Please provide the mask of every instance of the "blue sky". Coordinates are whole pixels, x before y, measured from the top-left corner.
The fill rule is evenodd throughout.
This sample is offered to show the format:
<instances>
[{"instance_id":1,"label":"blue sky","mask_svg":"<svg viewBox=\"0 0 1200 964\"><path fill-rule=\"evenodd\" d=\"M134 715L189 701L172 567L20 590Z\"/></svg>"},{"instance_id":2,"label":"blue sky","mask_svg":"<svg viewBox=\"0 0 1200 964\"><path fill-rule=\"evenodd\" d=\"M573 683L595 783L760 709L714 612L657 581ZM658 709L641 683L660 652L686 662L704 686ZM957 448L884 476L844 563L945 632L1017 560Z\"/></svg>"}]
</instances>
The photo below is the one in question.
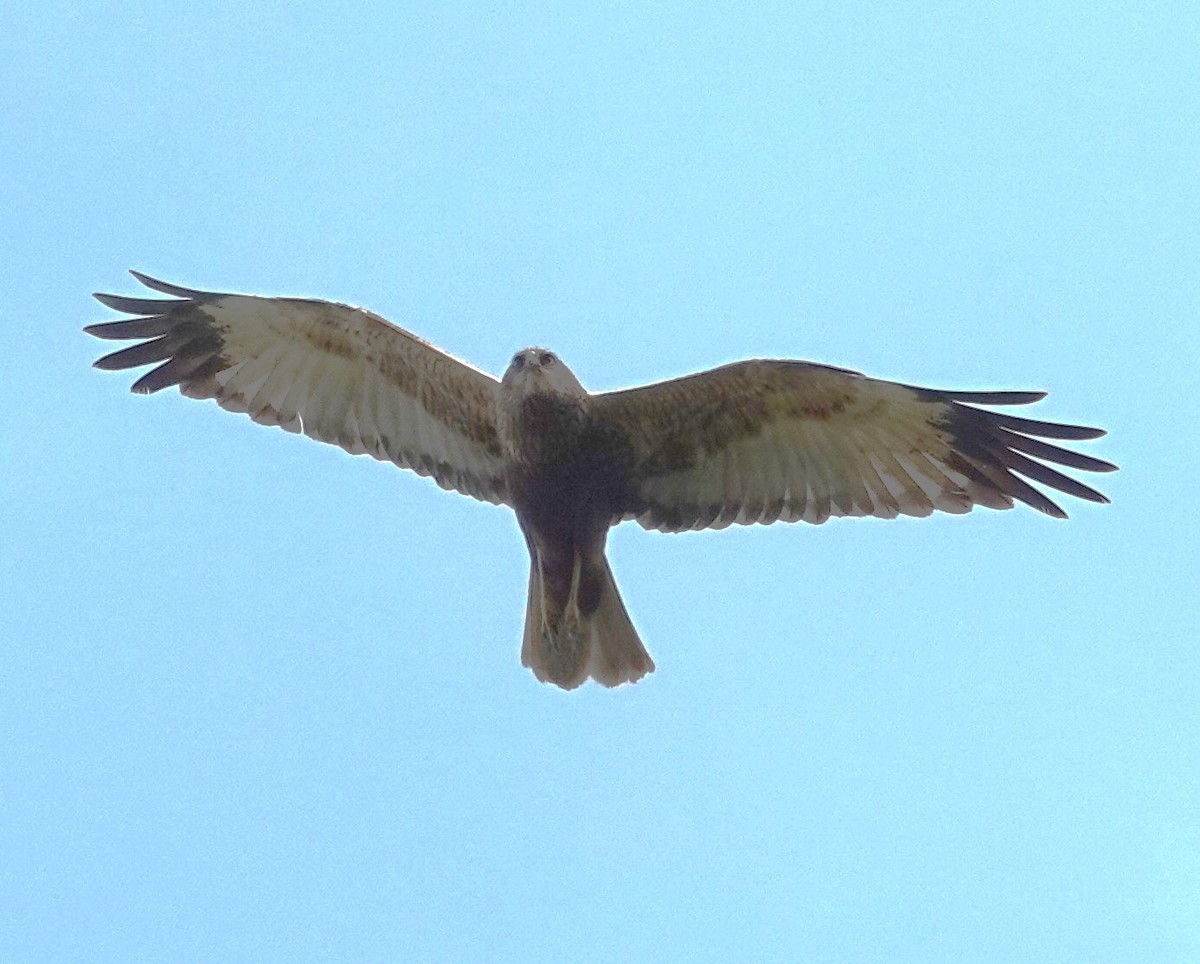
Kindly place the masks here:
<instances>
[{"instance_id":1,"label":"blue sky","mask_svg":"<svg viewBox=\"0 0 1200 964\"><path fill-rule=\"evenodd\" d=\"M1200 744L1196 514L1184 489L1197 474L1200 18L1193 4L754 5L50 3L2 12L0 173L5 199L0 385L11 417L0 422L0 957L9 960L1185 961L1200 958ZM528 561L512 516L395 469L167 393L146 399L89 364L104 349L80 328L112 316L88 297L93 290L134 293L129 266L190 286L359 302L493 373L527 344L551 345L594 391L627 386L754 356L809 358L919 385L1050 390L1034 415L1109 428L1087 451L1123 466L1100 481L1113 505L1070 504L1066 523L1027 510L898 522L850 521L664 537L628 525L612 533L609 559L659 671L636 687L561 692L538 684L517 660Z\"/></svg>"}]
</instances>

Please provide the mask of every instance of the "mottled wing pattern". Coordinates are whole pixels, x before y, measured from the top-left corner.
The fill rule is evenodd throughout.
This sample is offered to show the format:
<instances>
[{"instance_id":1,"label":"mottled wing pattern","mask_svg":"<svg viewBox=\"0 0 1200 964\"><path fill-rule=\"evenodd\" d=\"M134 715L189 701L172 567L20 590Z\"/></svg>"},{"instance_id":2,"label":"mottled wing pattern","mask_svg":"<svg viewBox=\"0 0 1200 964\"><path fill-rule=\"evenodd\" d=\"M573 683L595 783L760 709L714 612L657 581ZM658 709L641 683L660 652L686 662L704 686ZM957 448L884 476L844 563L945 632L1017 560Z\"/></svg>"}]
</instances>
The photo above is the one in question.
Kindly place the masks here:
<instances>
[{"instance_id":1,"label":"mottled wing pattern","mask_svg":"<svg viewBox=\"0 0 1200 964\"><path fill-rule=\"evenodd\" d=\"M95 363L99 369L115 370L158 365L134 383L133 391L148 394L176 384L190 398L213 398L226 410L247 413L257 422L297 432L431 476L442 486L493 503L506 502L502 455L495 421L500 382L364 309L325 301L212 293L182 288L133 272L138 281L170 298L138 298L96 293L95 297L109 308L139 317L89 326L85 331L102 339L135 340L139 343L104 356Z\"/></svg>"},{"instance_id":2,"label":"mottled wing pattern","mask_svg":"<svg viewBox=\"0 0 1200 964\"><path fill-rule=\"evenodd\" d=\"M973 406L1027 404L1045 396L1037 392L942 392L871 379L846 370L796 361L746 361L671 381L594 396L593 411L624 441L635 500L624 513L646 528L673 531L781 521L823 522L831 516L925 516L936 510L965 514L976 504L996 509L1012 508L1015 499L1057 518L1066 513L1028 480L1089 501L1106 502L1105 496L1044 463L1048 462L1088 471L1110 471L1114 465L1040 440L1046 438L1080 440L1103 436L1103 430L1035 421Z\"/></svg>"}]
</instances>

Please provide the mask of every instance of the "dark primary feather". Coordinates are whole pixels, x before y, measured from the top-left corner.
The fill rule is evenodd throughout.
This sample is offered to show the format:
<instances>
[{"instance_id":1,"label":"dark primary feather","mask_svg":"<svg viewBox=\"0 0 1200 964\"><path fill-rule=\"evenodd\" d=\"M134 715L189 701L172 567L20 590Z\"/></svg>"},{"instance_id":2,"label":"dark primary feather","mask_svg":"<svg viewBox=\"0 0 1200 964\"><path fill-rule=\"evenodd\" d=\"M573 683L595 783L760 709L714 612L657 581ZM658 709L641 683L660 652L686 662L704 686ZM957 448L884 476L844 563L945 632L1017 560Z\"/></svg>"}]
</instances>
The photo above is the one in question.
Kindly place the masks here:
<instances>
[{"instance_id":1,"label":"dark primary feather","mask_svg":"<svg viewBox=\"0 0 1200 964\"><path fill-rule=\"evenodd\" d=\"M176 299L172 300L157 298L143 298L118 295L107 293L95 293L94 297L105 306L127 314L148 316L166 314L174 308L185 307L192 302L188 299Z\"/></svg>"},{"instance_id":2,"label":"dark primary feather","mask_svg":"<svg viewBox=\"0 0 1200 964\"><path fill-rule=\"evenodd\" d=\"M154 338L165 334L173 327L173 323L164 315L95 324L85 327L85 332L99 338L109 340L125 340L141 338Z\"/></svg>"},{"instance_id":3,"label":"dark primary feather","mask_svg":"<svg viewBox=\"0 0 1200 964\"><path fill-rule=\"evenodd\" d=\"M973 404L998 405L1019 405L1036 403L1048 396L1046 391L947 391L943 392L912 386L906 386L922 397L947 398L957 402Z\"/></svg>"},{"instance_id":4,"label":"dark primary feather","mask_svg":"<svg viewBox=\"0 0 1200 964\"><path fill-rule=\"evenodd\" d=\"M1009 448L1025 452L1039 458L1082 470L1103 472L1114 471L1116 466L1103 460L1024 436L1005 428L1000 428L1000 437Z\"/></svg>"},{"instance_id":5,"label":"dark primary feather","mask_svg":"<svg viewBox=\"0 0 1200 964\"><path fill-rule=\"evenodd\" d=\"M1028 435L1068 440L1091 440L1099 438L1107 433L1103 429L1032 420L1002 413L987 413L997 425Z\"/></svg>"},{"instance_id":6,"label":"dark primary feather","mask_svg":"<svg viewBox=\"0 0 1200 964\"><path fill-rule=\"evenodd\" d=\"M131 269L130 274L143 285L153 290L176 297L196 302L211 302L227 296L225 293L207 292L188 288L153 278L143 273Z\"/></svg>"}]
</instances>

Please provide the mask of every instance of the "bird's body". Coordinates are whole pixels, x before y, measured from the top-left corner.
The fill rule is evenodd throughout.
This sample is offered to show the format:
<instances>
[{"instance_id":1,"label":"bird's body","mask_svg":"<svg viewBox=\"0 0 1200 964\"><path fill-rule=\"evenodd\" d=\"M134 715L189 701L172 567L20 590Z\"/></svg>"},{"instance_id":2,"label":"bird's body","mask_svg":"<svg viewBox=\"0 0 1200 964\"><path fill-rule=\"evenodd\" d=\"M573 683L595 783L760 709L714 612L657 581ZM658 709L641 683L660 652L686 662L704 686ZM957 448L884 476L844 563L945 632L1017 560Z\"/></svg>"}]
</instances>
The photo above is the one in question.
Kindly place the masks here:
<instances>
[{"instance_id":1,"label":"bird's body","mask_svg":"<svg viewBox=\"0 0 1200 964\"><path fill-rule=\"evenodd\" d=\"M588 393L556 355L541 349L530 349L516 355L502 382L500 413L501 440L509 457L508 494L530 552L531 572L522 658L540 679L571 688L590 676L610 685L636 680L654 668L623 606L605 556L606 535L636 497L629 484L628 450L619 432L595 417Z\"/></svg>"},{"instance_id":2,"label":"bird's body","mask_svg":"<svg viewBox=\"0 0 1200 964\"><path fill-rule=\"evenodd\" d=\"M105 305L138 317L88 327L100 338L149 339L98 360L98 368L119 369L162 363L135 383L134 391L149 392L176 384L186 396L215 399L225 408L435 477L440 486L513 508L530 553L531 567L522 657L538 678L570 689L590 677L610 686L636 681L655 668L621 601L604 552L608 529L626 518L665 532L779 521L823 522L832 516L894 516L968 512L975 504L1004 510L1020 500L1051 516L1064 512L1022 476L1088 501L1105 502L1104 496L1045 463L1103 472L1115 466L1042 440L1096 438L1101 430L1024 419L975 406L1027 404L1044 396L1033 392L941 392L867 378L847 370L799 361L751 360L649 386L593 396L552 352L537 348L518 352L500 382L363 309L322 301L207 293L134 275L172 300L96 295Z\"/></svg>"}]
</instances>

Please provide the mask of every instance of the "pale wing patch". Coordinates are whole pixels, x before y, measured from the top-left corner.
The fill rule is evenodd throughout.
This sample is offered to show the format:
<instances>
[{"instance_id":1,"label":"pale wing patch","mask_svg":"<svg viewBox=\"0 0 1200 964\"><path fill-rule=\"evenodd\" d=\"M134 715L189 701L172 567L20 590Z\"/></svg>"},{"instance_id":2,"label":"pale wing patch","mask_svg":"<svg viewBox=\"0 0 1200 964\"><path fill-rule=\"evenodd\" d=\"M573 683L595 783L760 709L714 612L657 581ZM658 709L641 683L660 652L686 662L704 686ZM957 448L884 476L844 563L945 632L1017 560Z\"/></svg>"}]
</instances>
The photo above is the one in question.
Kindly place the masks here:
<instances>
[{"instance_id":1,"label":"pale wing patch","mask_svg":"<svg viewBox=\"0 0 1200 964\"><path fill-rule=\"evenodd\" d=\"M689 467L645 477L638 489L650 505L637 519L648 528L700 528L782 521L823 522L833 516L873 516L893 519L897 514L927 515L934 511L965 512L972 505L964 490L965 482L921 454L921 445L939 447L938 437L926 424L933 406L904 399L910 406L893 412L894 428L886 419L873 426L861 427L854 409L822 421L792 417L772 421L756 434L730 442L709 455L698 448ZM683 526L661 512L663 506L677 506L688 521ZM923 438L910 428L915 404L924 405L915 423L925 427Z\"/></svg>"},{"instance_id":2,"label":"pale wing patch","mask_svg":"<svg viewBox=\"0 0 1200 964\"><path fill-rule=\"evenodd\" d=\"M179 299L139 299L97 294L99 301L117 310L149 317L90 326L87 330L100 338L151 339L99 359L98 368L121 369L162 362L134 385L134 391L151 392L175 384L190 398L213 398L225 409L249 414L258 423L277 426L434 477L439 484L496 504L506 501L503 465L496 425L499 382L363 309L329 302L196 292L138 276L144 283Z\"/></svg>"}]
</instances>

